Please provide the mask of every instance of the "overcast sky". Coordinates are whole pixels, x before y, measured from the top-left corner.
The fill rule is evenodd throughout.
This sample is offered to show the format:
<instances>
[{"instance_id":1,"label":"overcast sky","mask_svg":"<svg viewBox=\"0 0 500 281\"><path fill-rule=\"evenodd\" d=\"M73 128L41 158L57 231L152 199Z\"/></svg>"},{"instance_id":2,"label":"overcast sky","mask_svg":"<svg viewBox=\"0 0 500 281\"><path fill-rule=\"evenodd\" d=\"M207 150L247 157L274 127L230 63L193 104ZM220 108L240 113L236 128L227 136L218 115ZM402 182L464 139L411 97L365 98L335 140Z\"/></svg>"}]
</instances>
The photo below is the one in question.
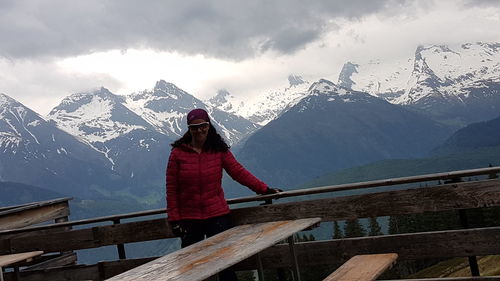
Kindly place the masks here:
<instances>
[{"instance_id":1,"label":"overcast sky","mask_svg":"<svg viewBox=\"0 0 500 281\"><path fill-rule=\"evenodd\" d=\"M392 60L412 56L418 45L441 44L456 44L470 42L500 42L500 1L496 0L399 0L329 0L319 1L287 0L203 0L195 1L135 0L91 0L79 1L57 0L0 0L0 92L11 96L42 115L46 114L67 95L103 86L118 94L127 94L153 87L155 82L161 79L171 82L199 98L204 98L214 95L218 89L228 89L232 94L253 96L285 85L289 74L301 75L312 82L316 79L325 78L336 82L341 67L347 61L359 62L370 59Z\"/></svg>"}]
</instances>

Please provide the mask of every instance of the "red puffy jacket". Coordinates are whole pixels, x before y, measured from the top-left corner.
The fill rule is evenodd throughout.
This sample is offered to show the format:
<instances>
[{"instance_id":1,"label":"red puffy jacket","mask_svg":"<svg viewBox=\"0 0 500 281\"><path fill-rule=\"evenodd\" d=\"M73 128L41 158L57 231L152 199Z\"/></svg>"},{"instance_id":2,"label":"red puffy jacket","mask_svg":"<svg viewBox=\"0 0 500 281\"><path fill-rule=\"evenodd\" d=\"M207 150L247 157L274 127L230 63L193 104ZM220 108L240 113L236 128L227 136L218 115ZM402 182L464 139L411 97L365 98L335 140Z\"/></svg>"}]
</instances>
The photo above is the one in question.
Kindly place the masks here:
<instances>
[{"instance_id":1,"label":"red puffy jacket","mask_svg":"<svg viewBox=\"0 0 500 281\"><path fill-rule=\"evenodd\" d=\"M229 150L225 152L203 152L199 154L187 145L181 145L180 147L174 148L171 152L168 162L166 174L167 206L168 220L173 221L185 219L205 219L230 213L229 207L226 202L221 184L222 178L222 169L225 169L228 174L235 180L251 189L257 193L261 194L265 193L267 189L267 185L255 177L240 164Z\"/></svg>"}]
</instances>

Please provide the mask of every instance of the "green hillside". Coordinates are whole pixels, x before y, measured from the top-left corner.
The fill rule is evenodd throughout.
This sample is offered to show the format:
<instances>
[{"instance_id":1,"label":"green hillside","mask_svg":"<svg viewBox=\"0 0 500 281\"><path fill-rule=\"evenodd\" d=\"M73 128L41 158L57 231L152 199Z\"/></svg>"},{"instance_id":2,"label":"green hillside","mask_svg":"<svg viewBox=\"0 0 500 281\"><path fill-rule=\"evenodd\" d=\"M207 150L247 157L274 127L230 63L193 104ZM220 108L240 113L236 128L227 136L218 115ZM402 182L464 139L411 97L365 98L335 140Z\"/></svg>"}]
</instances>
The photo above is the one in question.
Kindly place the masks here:
<instances>
[{"instance_id":1,"label":"green hillside","mask_svg":"<svg viewBox=\"0 0 500 281\"><path fill-rule=\"evenodd\" d=\"M383 160L366 165L352 168L332 173L326 174L300 186L299 188L305 188L365 181L428 174L466 169L483 168L490 166L500 166L500 146L491 147L468 150L464 152L419 159L399 159Z\"/></svg>"}]
</instances>

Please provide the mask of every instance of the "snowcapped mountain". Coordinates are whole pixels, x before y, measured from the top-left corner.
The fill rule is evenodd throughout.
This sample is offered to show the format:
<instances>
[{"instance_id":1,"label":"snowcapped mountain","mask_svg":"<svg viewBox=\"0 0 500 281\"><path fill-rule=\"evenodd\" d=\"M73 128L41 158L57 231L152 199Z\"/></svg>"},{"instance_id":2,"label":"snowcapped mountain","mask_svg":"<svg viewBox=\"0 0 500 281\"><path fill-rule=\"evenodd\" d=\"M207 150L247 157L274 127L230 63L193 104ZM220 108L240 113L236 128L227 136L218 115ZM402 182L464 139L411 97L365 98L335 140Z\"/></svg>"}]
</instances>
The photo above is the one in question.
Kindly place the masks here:
<instances>
[{"instance_id":1,"label":"snowcapped mountain","mask_svg":"<svg viewBox=\"0 0 500 281\"><path fill-rule=\"evenodd\" d=\"M101 88L91 92L74 94L66 98L49 113L48 117L56 123L58 127L82 139L96 151L100 153L108 159L108 166L122 175L131 178L141 179L158 177L152 177L151 173L163 174L170 143L172 139L159 132L149 123L125 106L125 97L115 95L105 88Z\"/></svg>"},{"instance_id":2,"label":"snowcapped mountain","mask_svg":"<svg viewBox=\"0 0 500 281\"><path fill-rule=\"evenodd\" d=\"M56 122L60 128L91 143L106 142L138 129L151 129L151 125L146 122L140 117L123 105L123 97L115 95L105 88L101 88L92 92L86 93L78 93L67 97L49 113L48 118Z\"/></svg>"},{"instance_id":3,"label":"snowcapped mountain","mask_svg":"<svg viewBox=\"0 0 500 281\"><path fill-rule=\"evenodd\" d=\"M371 60L366 63L360 63L356 64L348 61L343 67L339 75L338 84L343 87L354 90L369 93L384 99L392 103L396 103L395 99L402 95L407 86L407 82L413 68L413 59L403 59L389 63L378 60Z\"/></svg>"},{"instance_id":4,"label":"snowcapped mountain","mask_svg":"<svg viewBox=\"0 0 500 281\"><path fill-rule=\"evenodd\" d=\"M321 79L310 86L306 96L295 105L251 136L238 153L238 158L252 171L269 185L292 187L324 173L363 164L382 159L408 157L416 157L424 155L452 133L450 128L443 126L421 114L410 111L399 105L395 105L369 94L348 89L327 80Z\"/></svg>"},{"instance_id":5,"label":"snowcapped mountain","mask_svg":"<svg viewBox=\"0 0 500 281\"><path fill-rule=\"evenodd\" d=\"M226 90L222 90L218 91L217 95L206 101L207 104L243 117L251 121L260 125L265 125L278 116L288 108L292 106L306 95L309 83L296 75L290 75L288 78L288 86L262 94L251 100L244 100L241 98L237 98Z\"/></svg>"},{"instance_id":6,"label":"snowcapped mountain","mask_svg":"<svg viewBox=\"0 0 500 281\"><path fill-rule=\"evenodd\" d=\"M105 159L80 140L56 127L53 123L47 121L39 115L15 100L1 93L0 96L0 181L11 181L35 185L57 191L66 194L89 194L93 192L89 186L107 185L112 189L120 178L104 166ZM116 181L109 179L114 177Z\"/></svg>"},{"instance_id":7,"label":"snowcapped mountain","mask_svg":"<svg viewBox=\"0 0 500 281\"><path fill-rule=\"evenodd\" d=\"M189 111L195 108L203 108L207 110L212 118L213 123L230 144L236 143L246 136L261 127L243 118L225 111L216 106L208 105L195 97L177 87L174 84L159 80L153 89L131 94L125 97L125 105L149 123L153 125L156 130L172 138L177 138L186 132L186 116Z\"/></svg>"},{"instance_id":8,"label":"snowcapped mountain","mask_svg":"<svg viewBox=\"0 0 500 281\"><path fill-rule=\"evenodd\" d=\"M482 43L478 42L450 46L442 45L420 46L416 49L414 57L394 63L372 62L361 64L346 63L339 77L339 84L356 90L365 91L371 94L385 99L392 103L405 105L424 112L443 122L460 127L470 123L494 118L500 109L500 43Z\"/></svg>"}]
</instances>

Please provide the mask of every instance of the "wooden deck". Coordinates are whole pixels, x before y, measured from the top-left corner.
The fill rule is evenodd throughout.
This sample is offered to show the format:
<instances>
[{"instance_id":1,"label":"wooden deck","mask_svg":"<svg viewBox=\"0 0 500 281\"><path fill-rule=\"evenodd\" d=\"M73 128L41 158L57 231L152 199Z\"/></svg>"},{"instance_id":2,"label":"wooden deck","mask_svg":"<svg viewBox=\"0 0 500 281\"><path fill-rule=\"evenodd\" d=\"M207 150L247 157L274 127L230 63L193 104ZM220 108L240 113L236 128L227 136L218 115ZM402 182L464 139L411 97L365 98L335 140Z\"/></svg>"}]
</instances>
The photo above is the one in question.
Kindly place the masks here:
<instances>
[{"instance_id":1,"label":"wooden deck","mask_svg":"<svg viewBox=\"0 0 500 281\"><path fill-rule=\"evenodd\" d=\"M313 225L321 220L320 218L305 219L271 222L238 226L205 240L170 254L109 279L109 281L133 281L189 280L193 281L205 279L249 257L254 255L301 230Z\"/></svg>"}]
</instances>

